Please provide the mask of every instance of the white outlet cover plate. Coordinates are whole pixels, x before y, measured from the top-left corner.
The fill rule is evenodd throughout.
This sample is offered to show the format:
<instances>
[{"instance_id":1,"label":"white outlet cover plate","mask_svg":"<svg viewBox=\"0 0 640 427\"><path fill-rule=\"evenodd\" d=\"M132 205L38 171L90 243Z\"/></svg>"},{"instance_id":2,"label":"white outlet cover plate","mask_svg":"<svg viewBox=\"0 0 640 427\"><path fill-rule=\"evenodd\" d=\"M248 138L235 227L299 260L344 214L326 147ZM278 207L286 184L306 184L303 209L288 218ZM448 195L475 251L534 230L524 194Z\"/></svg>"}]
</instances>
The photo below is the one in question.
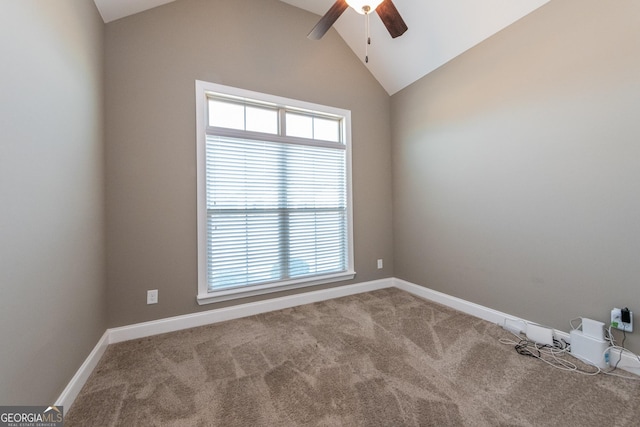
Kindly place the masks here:
<instances>
[{"instance_id":1,"label":"white outlet cover plate","mask_svg":"<svg viewBox=\"0 0 640 427\"><path fill-rule=\"evenodd\" d=\"M158 302L158 290L148 290L147 293L147 304L157 304Z\"/></svg>"},{"instance_id":2,"label":"white outlet cover plate","mask_svg":"<svg viewBox=\"0 0 640 427\"><path fill-rule=\"evenodd\" d=\"M621 309L617 308L613 308L611 312L611 326L617 329L622 330L626 332L633 332L633 312L629 311L631 323L625 323L621 321Z\"/></svg>"}]
</instances>

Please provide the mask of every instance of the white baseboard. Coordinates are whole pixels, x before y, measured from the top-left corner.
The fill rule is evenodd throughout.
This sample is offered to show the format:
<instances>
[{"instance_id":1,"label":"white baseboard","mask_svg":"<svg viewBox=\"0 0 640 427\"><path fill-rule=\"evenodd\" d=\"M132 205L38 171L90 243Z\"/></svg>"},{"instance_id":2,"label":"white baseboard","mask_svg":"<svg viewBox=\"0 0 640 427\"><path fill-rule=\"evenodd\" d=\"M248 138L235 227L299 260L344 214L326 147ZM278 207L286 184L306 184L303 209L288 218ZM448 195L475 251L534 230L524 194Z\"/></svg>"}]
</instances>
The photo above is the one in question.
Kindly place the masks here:
<instances>
[{"instance_id":1,"label":"white baseboard","mask_svg":"<svg viewBox=\"0 0 640 427\"><path fill-rule=\"evenodd\" d=\"M394 282L389 278L315 291L234 306L197 313L179 316L115 328L109 330L109 343L115 343L195 327L231 320L254 315L332 299L392 287Z\"/></svg>"},{"instance_id":2,"label":"white baseboard","mask_svg":"<svg viewBox=\"0 0 640 427\"><path fill-rule=\"evenodd\" d=\"M393 286L400 289L427 300L433 301L462 312L482 319L498 325L503 325L506 319L517 321L524 320L514 316L495 310L446 294L399 279L393 278Z\"/></svg>"},{"instance_id":3,"label":"white baseboard","mask_svg":"<svg viewBox=\"0 0 640 427\"><path fill-rule=\"evenodd\" d=\"M617 363L617 368L640 376L640 361L634 356L626 352L622 352L622 358L618 364ZM616 364L620 356L620 350L616 349L610 350L610 355L609 359L612 366Z\"/></svg>"},{"instance_id":4,"label":"white baseboard","mask_svg":"<svg viewBox=\"0 0 640 427\"><path fill-rule=\"evenodd\" d=\"M401 279L393 278L394 287L403 290L421 298L436 302L446 306L501 326L505 325L505 322L521 322L525 324L531 323L535 323L510 314L505 313L437 291L405 281ZM569 333L552 328L555 337L563 339L568 342L570 337Z\"/></svg>"},{"instance_id":5,"label":"white baseboard","mask_svg":"<svg viewBox=\"0 0 640 427\"><path fill-rule=\"evenodd\" d=\"M62 405L68 410L103 354L108 344L116 343L220 322L332 299L392 287L398 288L421 298L438 303L498 325L504 325L506 321L532 323L524 319L402 280L395 278L388 278L288 296L197 313L179 316L114 328L108 329L58 399L55 405ZM625 352L617 368L640 375L640 364L636 358ZM554 329L555 337L570 341L569 333ZM614 352L610 358L617 361L618 353Z\"/></svg>"},{"instance_id":6,"label":"white baseboard","mask_svg":"<svg viewBox=\"0 0 640 427\"><path fill-rule=\"evenodd\" d=\"M393 286L417 296L455 309L462 312L485 320L500 326L504 325L506 321L530 323L535 323L512 315L495 310L446 294L393 277ZM636 375L640 375L640 361L635 357L628 353L623 353L622 358L618 366L619 369L632 373ZM563 339L570 344L570 334L564 331L553 329L554 336L558 339ZM612 350L610 357L612 364L619 359L619 350Z\"/></svg>"},{"instance_id":7,"label":"white baseboard","mask_svg":"<svg viewBox=\"0 0 640 427\"><path fill-rule=\"evenodd\" d=\"M236 319L249 316L337 298L392 287L392 279L388 278L299 294L214 310L162 319L115 328L107 329L90 354L58 398L55 405L63 406L67 412L104 353L108 345L129 340L142 338L154 335Z\"/></svg>"},{"instance_id":8,"label":"white baseboard","mask_svg":"<svg viewBox=\"0 0 640 427\"><path fill-rule=\"evenodd\" d=\"M106 350L109 343L109 332L107 329L94 348L55 402L55 406L63 406L66 412L70 408L79 393L89 377L97 365Z\"/></svg>"}]
</instances>

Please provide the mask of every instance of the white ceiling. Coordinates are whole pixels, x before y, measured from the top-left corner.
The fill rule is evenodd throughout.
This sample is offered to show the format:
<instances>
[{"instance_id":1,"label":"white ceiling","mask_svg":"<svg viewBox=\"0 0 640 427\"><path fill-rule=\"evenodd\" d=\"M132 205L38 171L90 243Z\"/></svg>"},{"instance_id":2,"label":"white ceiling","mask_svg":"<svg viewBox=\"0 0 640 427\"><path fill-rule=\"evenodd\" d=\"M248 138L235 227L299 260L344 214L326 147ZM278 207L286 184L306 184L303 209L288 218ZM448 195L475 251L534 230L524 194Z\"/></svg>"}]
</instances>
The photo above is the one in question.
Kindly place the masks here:
<instances>
[{"instance_id":1,"label":"white ceiling","mask_svg":"<svg viewBox=\"0 0 640 427\"><path fill-rule=\"evenodd\" d=\"M106 23L162 5L176 0L94 0L95 3L105 23Z\"/></svg>"},{"instance_id":2,"label":"white ceiling","mask_svg":"<svg viewBox=\"0 0 640 427\"><path fill-rule=\"evenodd\" d=\"M369 48L369 63L365 65L390 95L395 93L541 6L550 0L393 0L409 29L404 35L395 39L391 38L377 15L371 15L371 44ZM343 39L364 63L365 53L365 17L348 8L334 26ZM175 0L94 0L105 22L109 22ZM318 19L331 7L335 0L280 0L292 5L320 15ZM306 37L306 33L299 36Z\"/></svg>"}]
</instances>

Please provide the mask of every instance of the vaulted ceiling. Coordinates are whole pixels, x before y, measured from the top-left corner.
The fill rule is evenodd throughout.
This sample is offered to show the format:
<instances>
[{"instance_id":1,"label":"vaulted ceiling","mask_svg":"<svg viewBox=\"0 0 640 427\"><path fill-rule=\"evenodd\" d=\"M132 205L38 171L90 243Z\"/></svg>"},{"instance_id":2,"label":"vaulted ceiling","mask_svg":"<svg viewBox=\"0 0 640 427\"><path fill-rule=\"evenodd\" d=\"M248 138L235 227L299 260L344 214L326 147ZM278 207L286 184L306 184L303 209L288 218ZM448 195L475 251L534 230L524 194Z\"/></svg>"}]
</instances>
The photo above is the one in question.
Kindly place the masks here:
<instances>
[{"instance_id":1,"label":"vaulted ceiling","mask_svg":"<svg viewBox=\"0 0 640 427\"><path fill-rule=\"evenodd\" d=\"M392 0L409 28L404 35L395 39L391 38L380 20L375 14L370 17L371 44L368 50L369 62L365 65L389 94L393 94L407 86L526 15L545 4L548 0ZM365 54L365 17L349 7L334 25L335 29L359 58L364 62ZM176 0L94 0L105 22L111 21ZM319 20L336 0L280 0L319 15ZM306 37L307 33L292 36Z\"/></svg>"}]
</instances>

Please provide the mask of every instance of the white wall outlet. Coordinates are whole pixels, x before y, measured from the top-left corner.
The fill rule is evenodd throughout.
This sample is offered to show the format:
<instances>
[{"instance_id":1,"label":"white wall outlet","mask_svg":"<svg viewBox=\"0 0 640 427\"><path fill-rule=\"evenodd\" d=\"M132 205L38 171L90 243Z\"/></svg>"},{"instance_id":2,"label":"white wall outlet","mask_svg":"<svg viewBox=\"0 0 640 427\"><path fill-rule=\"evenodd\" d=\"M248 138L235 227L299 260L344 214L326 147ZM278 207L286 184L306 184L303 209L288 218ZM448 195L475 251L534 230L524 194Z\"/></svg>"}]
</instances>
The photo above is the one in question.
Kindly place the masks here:
<instances>
[{"instance_id":1,"label":"white wall outlet","mask_svg":"<svg viewBox=\"0 0 640 427\"><path fill-rule=\"evenodd\" d=\"M148 290L147 293L147 304L157 304L158 302L158 290Z\"/></svg>"},{"instance_id":2,"label":"white wall outlet","mask_svg":"<svg viewBox=\"0 0 640 427\"><path fill-rule=\"evenodd\" d=\"M622 310L618 308L611 309L611 327L628 332L633 332L633 313L629 310L629 322L622 322Z\"/></svg>"},{"instance_id":3,"label":"white wall outlet","mask_svg":"<svg viewBox=\"0 0 640 427\"><path fill-rule=\"evenodd\" d=\"M382 269L383 267L383 259L378 259L377 262L377 267L378 269Z\"/></svg>"}]
</instances>

